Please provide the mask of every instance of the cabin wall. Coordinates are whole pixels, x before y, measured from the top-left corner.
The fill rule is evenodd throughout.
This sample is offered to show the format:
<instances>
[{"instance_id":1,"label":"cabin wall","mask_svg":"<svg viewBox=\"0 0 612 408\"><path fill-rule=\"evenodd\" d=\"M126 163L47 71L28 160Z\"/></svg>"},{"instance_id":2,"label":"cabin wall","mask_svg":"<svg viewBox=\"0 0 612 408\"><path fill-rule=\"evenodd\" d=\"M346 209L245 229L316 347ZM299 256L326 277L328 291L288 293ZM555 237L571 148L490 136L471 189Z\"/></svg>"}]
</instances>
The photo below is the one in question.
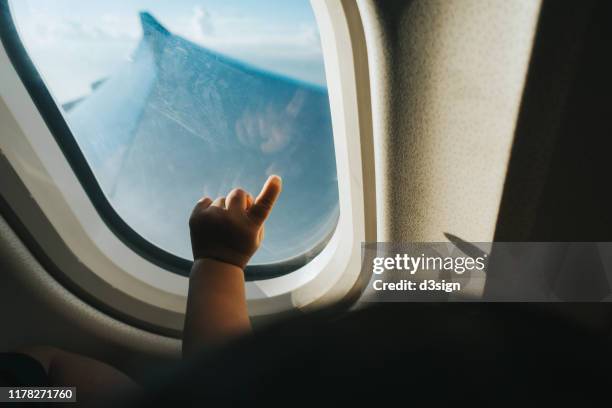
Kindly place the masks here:
<instances>
[{"instance_id":1,"label":"cabin wall","mask_svg":"<svg viewBox=\"0 0 612 408\"><path fill-rule=\"evenodd\" d=\"M491 241L493 237L501 196L540 8L540 1L422 0L403 1L385 0L359 0L365 27L371 74L377 181L378 241L446 241L442 233L449 232L469 241Z\"/></svg>"}]
</instances>

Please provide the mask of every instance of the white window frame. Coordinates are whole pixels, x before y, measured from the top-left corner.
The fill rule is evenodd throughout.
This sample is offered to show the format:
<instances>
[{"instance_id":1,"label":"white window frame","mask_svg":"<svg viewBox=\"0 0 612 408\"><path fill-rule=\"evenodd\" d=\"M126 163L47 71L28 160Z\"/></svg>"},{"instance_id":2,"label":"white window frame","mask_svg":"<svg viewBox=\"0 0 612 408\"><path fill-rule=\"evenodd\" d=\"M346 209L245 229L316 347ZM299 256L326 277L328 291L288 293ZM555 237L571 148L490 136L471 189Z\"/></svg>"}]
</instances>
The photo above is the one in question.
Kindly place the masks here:
<instances>
[{"instance_id":1,"label":"white window frame","mask_svg":"<svg viewBox=\"0 0 612 408\"><path fill-rule=\"evenodd\" d=\"M321 37L331 109L338 179L340 215L336 229L328 244L314 260L292 273L269 280L246 282L249 311L252 316L267 316L291 310L318 306L341 300L358 288L361 275L361 242L374 240L376 235L371 111L364 35L356 2L352 0L311 0ZM69 248L90 271L141 306L151 306L145 322L160 327L169 326L167 321L160 322L155 311L161 309L176 313L178 320L170 324L175 328L181 326L185 308L188 283L188 278L167 271L136 253L117 237L99 215L67 161L13 66L4 48L0 43L0 97L10 112L0 112L0 149L45 215ZM96 287L80 288L96 298ZM123 313L131 314L128 307Z\"/></svg>"}]
</instances>

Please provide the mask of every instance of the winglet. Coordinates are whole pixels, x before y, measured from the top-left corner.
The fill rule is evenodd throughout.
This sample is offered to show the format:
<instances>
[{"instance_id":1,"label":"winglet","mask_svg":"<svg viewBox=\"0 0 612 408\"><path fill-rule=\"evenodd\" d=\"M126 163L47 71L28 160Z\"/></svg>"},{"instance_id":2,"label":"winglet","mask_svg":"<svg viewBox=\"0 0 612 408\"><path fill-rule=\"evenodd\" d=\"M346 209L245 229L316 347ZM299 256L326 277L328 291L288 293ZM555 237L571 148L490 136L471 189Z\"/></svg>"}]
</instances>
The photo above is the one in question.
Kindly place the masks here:
<instances>
[{"instance_id":1,"label":"winglet","mask_svg":"<svg viewBox=\"0 0 612 408\"><path fill-rule=\"evenodd\" d=\"M154 35L170 36L171 34L153 15L148 12L140 12L140 18L145 38Z\"/></svg>"}]
</instances>

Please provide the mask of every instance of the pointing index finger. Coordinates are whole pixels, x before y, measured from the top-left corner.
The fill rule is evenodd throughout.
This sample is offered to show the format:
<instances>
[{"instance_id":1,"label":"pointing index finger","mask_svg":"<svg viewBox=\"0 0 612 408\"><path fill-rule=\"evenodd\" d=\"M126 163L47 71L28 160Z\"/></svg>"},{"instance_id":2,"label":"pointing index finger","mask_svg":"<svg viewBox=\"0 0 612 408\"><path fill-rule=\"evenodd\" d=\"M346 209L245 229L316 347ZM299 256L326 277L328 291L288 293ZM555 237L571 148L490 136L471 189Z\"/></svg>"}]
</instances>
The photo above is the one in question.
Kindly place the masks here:
<instances>
[{"instance_id":1,"label":"pointing index finger","mask_svg":"<svg viewBox=\"0 0 612 408\"><path fill-rule=\"evenodd\" d=\"M280 177L272 174L267 180L260 193L255 200L249 211L249 215L255 220L260 223L262 223L266 220L270 213L282 190L282 181Z\"/></svg>"}]
</instances>

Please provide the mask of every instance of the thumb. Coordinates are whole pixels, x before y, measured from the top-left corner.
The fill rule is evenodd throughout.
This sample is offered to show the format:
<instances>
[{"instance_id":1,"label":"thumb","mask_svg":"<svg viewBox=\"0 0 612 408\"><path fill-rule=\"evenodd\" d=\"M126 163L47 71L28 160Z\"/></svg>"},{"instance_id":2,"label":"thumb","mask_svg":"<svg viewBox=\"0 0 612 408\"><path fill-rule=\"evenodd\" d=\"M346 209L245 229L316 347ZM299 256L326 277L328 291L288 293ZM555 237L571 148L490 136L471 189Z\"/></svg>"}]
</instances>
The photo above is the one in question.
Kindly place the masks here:
<instances>
[{"instance_id":1,"label":"thumb","mask_svg":"<svg viewBox=\"0 0 612 408\"><path fill-rule=\"evenodd\" d=\"M258 223L261 224L266 220L279 196L282 189L282 181L279 176L273 175L268 178L261 191L250 208L248 213L251 218Z\"/></svg>"}]
</instances>

